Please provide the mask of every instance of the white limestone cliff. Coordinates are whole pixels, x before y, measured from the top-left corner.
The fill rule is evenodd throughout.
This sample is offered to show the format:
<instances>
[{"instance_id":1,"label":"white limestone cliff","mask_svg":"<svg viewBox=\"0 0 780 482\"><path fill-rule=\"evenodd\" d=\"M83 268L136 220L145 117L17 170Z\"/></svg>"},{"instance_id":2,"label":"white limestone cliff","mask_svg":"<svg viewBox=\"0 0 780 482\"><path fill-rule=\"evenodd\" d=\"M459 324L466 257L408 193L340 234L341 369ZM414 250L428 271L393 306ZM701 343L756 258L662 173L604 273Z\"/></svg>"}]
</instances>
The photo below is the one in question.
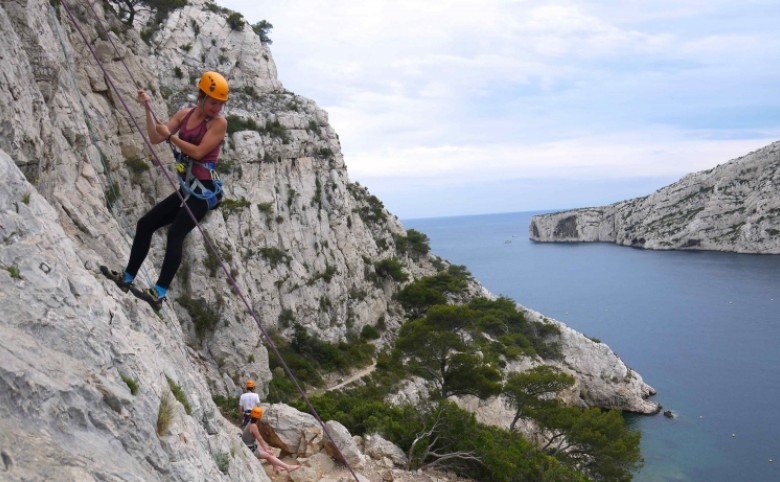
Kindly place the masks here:
<instances>
[{"instance_id":1,"label":"white limestone cliff","mask_svg":"<svg viewBox=\"0 0 780 482\"><path fill-rule=\"evenodd\" d=\"M59 1L7 0L0 3L0 29L5 37L0 52L0 175L0 381L0 480L48 480L53 466L62 480L214 481L268 480L265 472L238 439L236 428L221 416L211 396L238 393L242 379L254 378L263 397L272 376L263 336L206 251L201 235L194 231L187 240L185 260L171 291L171 300L159 316L97 273L101 263L121 270L127 259L136 219L172 189L152 160L122 103L128 103L134 118L142 120L142 109L134 100L136 85L152 93L156 114L163 119L190 102L196 77L207 68L224 72L231 83L231 99L223 113L253 120L258 127L228 134L222 157L228 202L207 217L203 226L223 254L231 272L268 332L285 335L298 323L324 340L337 341L369 324L386 326L378 345L391 341L404 316L393 296L401 284L377 275L374 262L392 257L401 261L412 278L433 274L442 262L432 255L416 256L397 248L396 240L406 232L401 224L366 189L350 181L337 137L325 112L312 101L283 89L270 51L249 28L231 30L225 15L203 0L190 0L185 8L174 10L152 33L143 14L129 30L96 1L97 20L84 0L67 1L119 92L112 90ZM202 299L220 312L221 321L200 335L177 296ZM619 382L602 387L629 410L647 395L645 388ZM175 400L171 425L157 433L158 413L172 386L181 388L191 408ZM139 277L140 283L154 283L164 248L164 236L157 236ZM606 346L586 359L598 364L610 359ZM171 161L170 151L157 146L163 164ZM593 381L583 376L584 391L594 392ZM278 124L273 132L261 127Z\"/></svg>"},{"instance_id":2,"label":"white limestone cliff","mask_svg":"<svg viewBox=\"0 0 780 482\"><path fill-rule=\"evenodd\" d=\"M620 202L608 206L576 209L533 217L528 230L531 240L542 242L610 242L632 247L663 250L676 249L711 250L743 253L780 254L780 141L765 147L711 169L690 174L648 196Z\"/></svg>"}]
</instances>

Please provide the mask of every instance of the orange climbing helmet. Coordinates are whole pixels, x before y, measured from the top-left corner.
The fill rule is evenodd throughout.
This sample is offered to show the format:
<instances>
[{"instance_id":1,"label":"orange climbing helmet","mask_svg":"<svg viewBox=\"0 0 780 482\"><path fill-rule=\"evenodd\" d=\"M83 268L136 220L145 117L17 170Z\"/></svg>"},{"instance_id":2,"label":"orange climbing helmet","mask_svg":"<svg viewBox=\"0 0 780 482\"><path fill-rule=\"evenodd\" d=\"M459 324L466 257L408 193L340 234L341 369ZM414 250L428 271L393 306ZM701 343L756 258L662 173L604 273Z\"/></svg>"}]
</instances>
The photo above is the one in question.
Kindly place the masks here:
<instances>
[{"instance_id":1,"label":"orange climbing helmet","mask_svg":"<svg viewBox=\"0 0 780 482\"><path fill-rule=\"evenodd\" d=\"M253 380L249 379L246 383L246 387L247 389L251 389L255 388L255 383Z\"/></svg>"},{"instance_id":2,"label":"orange climbing helmet","mask_svg":"<svg viewBox=\"0 0 780 482\"><path fill-rule=\"evenodd\" d=\"M226 102L228 99L229 88L226 79L219 73L211 71L207 71L202 76L198 84L198 88L208 96L222 102Z\"/></svg>"},{"instance_id":3,"label":"orange climbing helmet","mask_svg":"<svg viewBox=\"0 0 780 482\"><path fill-rule=\"evenodd\" d=\"M251 410L250 417L253 419L258 419L262 418L263 414L263 410L261 407L257 406Z\"/></svg>"}]
</instances>

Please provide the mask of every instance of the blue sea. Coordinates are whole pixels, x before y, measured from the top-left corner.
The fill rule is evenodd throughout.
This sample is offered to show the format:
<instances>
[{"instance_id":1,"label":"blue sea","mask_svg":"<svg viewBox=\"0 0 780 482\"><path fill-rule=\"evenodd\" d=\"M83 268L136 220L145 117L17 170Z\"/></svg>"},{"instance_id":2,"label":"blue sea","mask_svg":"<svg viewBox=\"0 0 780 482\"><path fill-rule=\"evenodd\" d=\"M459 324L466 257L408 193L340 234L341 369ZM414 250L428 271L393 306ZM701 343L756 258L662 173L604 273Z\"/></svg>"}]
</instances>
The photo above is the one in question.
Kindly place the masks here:
<instances>
[{"instance_id":1,"label":"blue sea","mask_svg":"<svg viewBox=\"0 0 780 482\"><path fill-rule=\"evenodd\" d=\"M564 244L532 243L527 234L532 212L404 220L403 225L429 235L431 252L453 263L464 265L487 289L558 320L587 335L603 341L659 392L652 399L677 415L673 420L662 416L627 416L628 423L642 433L643 468L635 474L634 481L755 482L780 481L780 260L780 256L684 251L646 251L602 243Z\"/></svg>"}]
</instances>

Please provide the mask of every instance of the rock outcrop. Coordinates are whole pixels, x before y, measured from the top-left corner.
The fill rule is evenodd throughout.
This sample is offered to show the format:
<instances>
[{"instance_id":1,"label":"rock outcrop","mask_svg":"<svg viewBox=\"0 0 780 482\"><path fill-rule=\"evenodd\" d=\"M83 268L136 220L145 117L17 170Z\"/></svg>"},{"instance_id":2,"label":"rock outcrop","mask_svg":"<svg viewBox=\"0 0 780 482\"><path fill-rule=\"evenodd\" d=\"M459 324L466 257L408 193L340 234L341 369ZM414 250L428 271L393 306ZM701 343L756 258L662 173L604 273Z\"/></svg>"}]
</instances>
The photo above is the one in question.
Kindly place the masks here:
<instances>
[{"instance_id":1,"label":"rock outcrop","mask_svg":"<svg viewBox=\"0 0 780 482\"><path fill-rule=\"evenodd\" d=\"M677 182L661 189L650 195L602 207L586 208L534 216L529 227L530 239L541 242L609 242L638 248L664 250L678 249L711 250L745 253L780 254L780 150L780 141L706 171L689 174Z\"/></svg>"},{"instance_id":2,"label":"rock outcrop","mask_svg":"<svg viewBox=\"0 0 780 482\"><path fill-rule=\"evenodd\" d=\"M227 193L221 209L208 215L203 225L268 333L288 336L297 324L324 340L338 341L368 325L382 327L378 346L391 342L405 315L393 296L402 284L378 272L376 263L394 257L412 279L431 274L446 263L431 254L419 255L403 250L404 227L365 188L349 180L337 136L325 112L312 101L283 89L270 50L251 29L232 26L227 12L204 0L192 0L160 19L139 13L133 29L121 23L104 2L67 1L112 82L104 76L64 9L65 1L11 0L0 3L0 27L5 38L0 51L0 104L4 114L0 124L0 310L0 480L51 480L53 467L59 480L230 481L268 480L268 475L239 440L237 428L223 418L211 397L238 394L241 381L253 377L263 398L272 377L265 337L216 266L199 233L189 235L184 261L166 306L159 315L97 273L101 263L121 270L127 259L136 219L173 189L153 161L130 117L141 120L142 109L134 100L137 85L152 93L156 114L164 119L191 102L195 81L203 70L223 71L231 83L231 99L225 111L234 126L225 140L221 164ZM267 411L268 435L275 445L302 459L323 459L323 436L309 415L275 406ZM357 443L349 456L359 461L366 450L380 454L380 471L368 456L363 472L371 480L425 480L427 475L398 473L401 454L373 444L367 450ZM157 235L139 277L139 284L153 284L164 250L165 236ZM620 394L626 389L641 398L647 391L640 385L610 386L615 394L593 399L595 403L621 401L631 411L637 402ZM218 315L204 326L185 306L195 299ZM601 393L589 376L581 380L584 392ZM164 165L172 161L164 146L156 151ZM342 432L343 447L353 447Z\"/></svg>"}]
</instances>

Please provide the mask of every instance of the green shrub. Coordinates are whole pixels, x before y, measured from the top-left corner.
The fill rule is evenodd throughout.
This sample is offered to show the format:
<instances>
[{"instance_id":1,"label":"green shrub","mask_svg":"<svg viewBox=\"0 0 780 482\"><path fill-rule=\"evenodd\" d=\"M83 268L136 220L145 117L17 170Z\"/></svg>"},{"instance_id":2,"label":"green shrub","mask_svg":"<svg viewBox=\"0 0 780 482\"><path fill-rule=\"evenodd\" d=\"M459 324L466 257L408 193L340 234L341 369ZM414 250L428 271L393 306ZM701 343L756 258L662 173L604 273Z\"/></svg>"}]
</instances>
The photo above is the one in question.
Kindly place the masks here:
<instances>
[{"instance_id":1,"label":"green shrub","mask_svg":"<svg viewBox=\"0 0 780 482\"><path fill-rule=\"evenodd\" d=\"M288 266L290 262L291 258L285 251L275 247L264 247L259 249L260 255L269 262L274 269L278 264L283 263Z\"/></svg>"},{"instance_id":2,"label":"green shrub","mask_svg":"<svg viewBox=\"0 0 780 482\"><path fill-rule=\"evenodd\" d=\"M236 425L240 425L243 420L243 416L238 413L239 397L227 397L220 395L214 395L212 398L215 404L219 409L222 416Z\"/></svg>"},{"instance_id":3,"label":"green shrub","mask_svg":"<svg viewBox=\"0 0 780 482\"><path fill-rule=\"evenodd\" d=\"M199 339L203 339L207 331L213 331L221 320L219 312L215 309L203 298L193 299L189 295L183 294L175 299L180 305L186 309L192 319L196 334Z\"/></svg>"},{"instance_id":4,"label":"green shrub","mask_svg":"<svg viewBox=\"0 0 780 482\"><path fill-rule=\"evenodd\" d=\"M348 340L334 345L320 340L308 334L304 327L296 324L294 334L290 342L291 348L297 353L306 357L323 370L330 371L338 370L344 372L356 367L366 366L370 364L375 350L374 346L362 340Z\"/></svg>"},{"instance_id":5,"label":"green shrub","mask_svg":"<svg viewBox=\"0 0 780 482\"><path fill-rule=\"evenodd\" d=\"M184 408L186 413L189 415L191 414L192 410L191 406L182 388L174 381L166 375L166 378L172 394L174 395L175 399L181 403Z\"/></svg>"},{"instance_id":6,"label":"green shrub","mask_svg":"<svg viewBox=\"0 0 780 482\"><path fill-rule=\"evenodd\" d=\"M162 436L167 431L173 419L173 402L169 391L165 391L160 400L156 427L158 436Z\"/></svg>"},{"instance_id":7,"label":"green shrub","mask_svg":"<svg viewBox=\"0 0 780 482\"><path fill-rule=\"evenodd\" d=\"M388 258L374 263L374 268L378 277L383 278L390 278L398 282L403 282L408 280L408 276L403 269L403 264L394 258Z\"/></svg>"},{"instance_id":8,"label":"green shrub","mask_svg":"<svg viewBox=\"0 0 780 482\"><path fill-rule=\"evenodd\" d=\"M318 206L321 210L322 206L322 186L319 178L315 178L315 192L312 199L311 206Z\"/></svg>"},{"instance_id":9,"label":"green shrub","mask_svg":"<svg viewBox=\"0 0 780 482\"><path fill-rule=\"evenodd\" d=\"M140 35L142 40L148 45L150 44L152 39L154 35L157 31L159 29L155 28L146 28L141 31Z\"/></svg>"},{"instance_id":10,"label":"green shrub","mask_svg":"<svg viewBox=\"0 0 780 482\"><path fill-rule=\"evenodd\" d=\"M269 385L269 391L267 399L268 403L280 403L293 404L296 400L300 398L300 394L294 385L287 377L285 372L281 367L277 367L274 371L272 380Z\"/></svg>"},{"instance_id":11,"label":"green shrub","mask_svg":"<svg viewBox=\"0 0 780 482\"><path fill-rule=\"evenodd\" d=\"M290 309L285 307L281 312L278 318L279 326L283 328L287 328L292 325L295 321L294 312Z\"/></svg>"},{"instance_id":12,"label":"green shrub","mask_svg":"<svg viewBox=\"0 0 780 482\"><path fill-rule=\"evenodd\" d=\"M128 376L122 375L121 374L121 379L125 382L129 389L132 395L136 395L139 389L138 381Z\"/></svg>"},{"instance_id":13,"label":"green shrub","mask_svg":"<svg viewBox=\"0 0 780 482\"><path fill-rule=\"evenodd\" d=\"M250 202L243 198L239 200L225 198L220 202L220 206L223 214L224 219L227 220L229 215L249 207Z\"/></svg>"},{"instance_id":14,"label":"green shrub","mask_svg":"<svg viewBox=\"0 0 780 482\"><path fill-rule=\"evenodd\" d=\"M288 367L295 376L299 383L306 384L317 387L322 385L323 381L315 363L298 353L286 343L277 343L277 348L284 359ZM281 365L274 355L269 358L269 365L272 369L279 368L281 369ZM274 378L269 388L274 388Z\"/></svg>"},{"instance_id":15,"label":"green shrub","mask_svg":"<svg viewBox=\"0 0 780 482\"><path fill-rule=\"evenodd\" d=\"M393 234L396 250L398 254L406 254L408 251L408 241L407 237L403 235Z\"/></svg>"},{"instance_id":16,"label":"green shrub","mask_svg":"<svg viewBox=\"0 0 780 482\"><path fill-rule=\"evenodd\" d=\"M220 174L231 174L233 170L236 166L236 161L231 159L221 159L217 164L216 171Z\"/></svg>"},{"instance_id":17,"label":"green shrub","mask_svg":"<svg viewBox=\"0 0 780 482\"><path fill-rule=\"evenodd\" d=\"M247 24L243 18L242 14L236 12L232 12L227 18L227 22L231 29L232 30L241 30Z\"/></svg>"},{"instance_id":18,"label":"green shrub","mask_svg":"<svg viewBox=\"0 0 780 482\"><path fill-rule=\"evenodd\" d=\"M361 338L368 340L372 340L377 339L381 336L379 332L374 326L370 325L364 325L362 329L360 334Z\"/></svg>"},{"instance_id":19,"label":"green shrub","mask_svg":"<svg viewBox=\"0 0 780 482\"><path fill-rule=\"evenodd\" d=\"M138 156L133 155L126 158L125 163L129 169L131 173L132 178L134 182L138 183L142 174L150 170L150 166L145 161Z\"/></svg>"},{"instance_id":20,"label":"green shrub","mask_svg":"<svg viewBox=\"0 0 780 482\"><path fill-rule=\"evenodd\" d=\"M12 265L4 267L4 268L10 275L13 279L21 279L20 272L18 267L13 265Z\"/></svg>"},{"instance_id":21,"label":"green shrub","mask_svg":"<svg viewBox=\"0 0 780 482\"><path fill-rule=\"evenodd\" d=\"M220 471L225 474L228 474L231 458L230 454L225 452L214 455L215 462Z\"/></svg>"},{"instance_id":22,"label":"green shrub","mask_svg":"<svg viewBox=\"0 0 780 482\"><path fill-rule=\"evenodd\" d=\"M273 25L265 20L261 20L261 21L253 25L252 26L253 31L258 35L262 43L268 44L272 44L272 41L268 35L270 31L273 27Z\"/></svg>"},{"instance_id":23,"label":"green shrub","mask_svg":"<svg viewBox=\"0 0 780 482\"><path fill-rule=\"evenodd\" d=\"M267 133L274 137L280 138L285 144L289 143L290 139L288 129L284 126L277 120L272 121L268 120L270 121L266 121L265 129Z\"/></svg>"},{"instance_id":24,"label":"green shrub","mask_svg":"<svg viewBox=\"0 0 780 482\"><path fill-rule=\"evenodd\" d=\"M445 303L450 295L460 295L466 292L471 275L464 267L457 265L451 265L446 272L442 272L432 276L421 277L403 288L395 297L407 312L410 318L418 318L431 306Z\"/></svg>"},{"instance_id":25,"label":"green shrub","mask_svg":"<svg viewBox=\"0 0 780 482\"><path fill-rule=\"evenodd\" d=\"M407 240L410 254L415 258L419 256L424 255L430 252L429 240L428 235L410 228L407 232Z\"/></svg>"},{"instance_id":26,"label":"green shrub","mask_svg":"<svg viewBox=\"0 0 780 482\"><path fill-rule=\"evenodd\" d=\"M221 267L220 259L214 254L210 248L207 251L207 255L203 262L204 262L204 266L208 269L210 277L216 277L217 272ZM221 248L220 256L224 262L229 263L233 258L232 252L229 249Z\"/></svg>"},{"instance_id":27,"label":"green shrub","mask_svg":"<svg viewBox=\"0 0 780 482\"><path fill-rule=\"evenodd\" d=\"M354 435L377 433L396 444L407 454L414 446L409 466L413 469L434 466L453 471L463 477L468 477L474 480L509 481L535 481L542 480L576 482L587 482L588 478L540 451L520 435L496 427L479 425L473 414L459 408L451 402L442 402L427 409L410 405L397 407L387 405L382 399L383 390L377 386L368 385L344 392L330 392L310 399L321 418L338 420ZM444 454L452 454L457 452L472 454L472 459L437 459ZM297 402L298 410L305 410L304 404ZM432 444L436 444L433 450L425 450Z\"/></svg>"},{"instance_id":28,"label":"green shrub","mask_svg":"<svg viewBox=\"0 0 780 482\"><path fill-rule=\"evenodd\" d=\"M220 267L220 263L218 258L210 251L212 250L207 250L207 255L203 262L205 266L209 272L210 277L215 277L217 272Z\"/></svg>"},{"instance_id":29,"label":"green shrub","mask_svg":"<svg viewBox=\"0 0 780 482\"><path fill-rule=\"evenodd\" d=\"M289 342L279 337L273 341L280 353L299 382L315 386L321 386L323 382L320 373L322 371L337 371L345 373L354 368L368 366L372 360L375 347L365 340L350 338L346 341L335 344L326 343L315 337L308 334L305 328L299 325L295 325L293 336ZM291 387L281 380L276 381L276 376L268 390L275 391L276 396L282 398L291 394ZM281 370L281 365L274 355L268 360L271 368Z\"/></svg>"},{"instance_id":30,"label":"green shrub","mask_svg":"<svg viewBox=\"0 0 780 482\"><path fill-rule=\"evenodd\" d=\"M228 123L227 129L227 133L231 134L242 131L251 130L261 134L279 138L286 144L290 141L289 131L277 120L267 120L264 125L260 125L254 119L245 119L235 115L228 115L226 119Z\"/></svg>"},{"instance_id":31,"label":"green shrub","mask_svg":"<svg viewBox=\"0 0 780 482\"><path fill-rule=\"evenodd\" d=\"M366 202L366 205L354 209L367 224L385 222L387 217L385 212L383 203L375 196L371 195L365 195L355 196L357 189L350 189L350 190L356 198L356 200L362 200Z\"/></svg>"},{"instance_id":32,"label":"green shrub","mask_svg":"<svg viewBox=\"0 0 780 482\"><path fill-rule=\"evenodd\" d=\"M253 119L244 119L238 116L232 115L228 115L226 118L228 124L227 127L227 133L230 134L237 132L249 130L255 131L260 133L264 133L263 128L256 123Z\"/></svg>"},{"instance_id":33,"label":"green shrub","mask_svg":"<svg viewBox=\"0 0 780 482\"><path fill-rule=\"evenodd\" d=\"M324 271L318 273L313 277L307 281L307 285L311 286L315 284L317 280L322 279L329 284L334 275L338 273L335 267L330 265L327 265Z\"/></svg>"},{"instance_id":34,"label":"green shrub","mask_svg":"<svg viewBox=\"0 0 780 482\"><path fill-rule=\"evenodd\" d=\"M205 2L205 7L212 12L217 13L229 14L232 11L224 7L221 7L215 3L211 2Z\"/></svg>"},{"instance_id":35,"label":"green shrub","mask_svg":"<svg viewBox=\"0 0 780 482\"><path fill-rule=\"evenodd\" d=\"M112 210L114 204L119 198L119 185L117 182L113 182L113 183L106 187L104 191L104 197L106 201L106 205L109 210Z\"/></svg>"},{"instance_id":36,"label":"green shrub","mask_svg":"<svg viewBox=\"0 0 780 482\"><path fill-rule=\"evenodd\" d=\"M288 185L288 194L287 203L286 203L288 208L291 208L296 196L298 194L296 190Z\"/></svg>"}]
</instances>

